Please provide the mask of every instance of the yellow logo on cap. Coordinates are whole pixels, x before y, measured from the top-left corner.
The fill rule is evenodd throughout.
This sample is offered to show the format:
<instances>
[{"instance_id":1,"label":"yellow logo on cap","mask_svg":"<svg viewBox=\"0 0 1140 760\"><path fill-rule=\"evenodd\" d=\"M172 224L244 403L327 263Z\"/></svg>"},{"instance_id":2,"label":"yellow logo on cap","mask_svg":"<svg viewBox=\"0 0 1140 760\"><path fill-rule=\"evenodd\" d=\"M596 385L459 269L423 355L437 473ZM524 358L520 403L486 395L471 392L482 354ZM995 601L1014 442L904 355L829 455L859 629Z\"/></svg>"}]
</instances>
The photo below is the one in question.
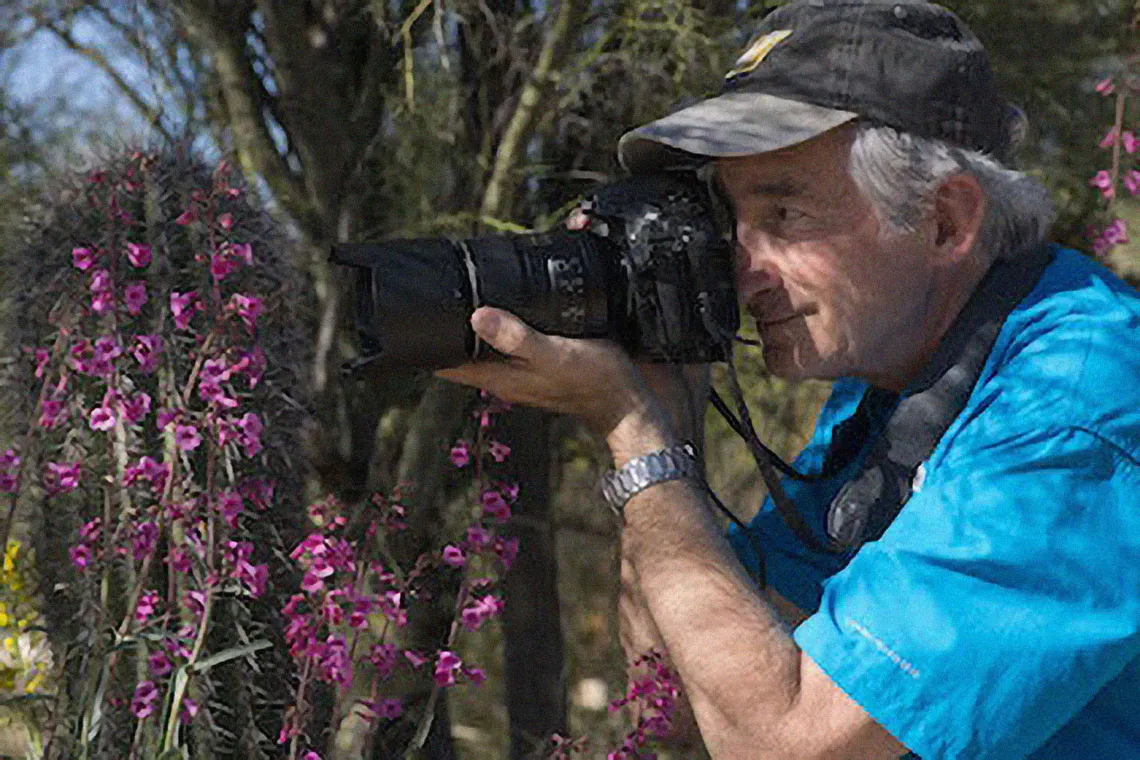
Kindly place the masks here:
<instances>
[{"instance_id":1,"label":"yellow logo on cap","mask_svg":"<svg viewBox=\"0 0 1140 760\"><path fill-rule=\"evenodd\" d=\"M735 63L733 68L725 75L726 79L753 71L758 66L774 47L792 34L792 30L778 30L766 34L753 41Z\"/></svg>"}]
</instances>

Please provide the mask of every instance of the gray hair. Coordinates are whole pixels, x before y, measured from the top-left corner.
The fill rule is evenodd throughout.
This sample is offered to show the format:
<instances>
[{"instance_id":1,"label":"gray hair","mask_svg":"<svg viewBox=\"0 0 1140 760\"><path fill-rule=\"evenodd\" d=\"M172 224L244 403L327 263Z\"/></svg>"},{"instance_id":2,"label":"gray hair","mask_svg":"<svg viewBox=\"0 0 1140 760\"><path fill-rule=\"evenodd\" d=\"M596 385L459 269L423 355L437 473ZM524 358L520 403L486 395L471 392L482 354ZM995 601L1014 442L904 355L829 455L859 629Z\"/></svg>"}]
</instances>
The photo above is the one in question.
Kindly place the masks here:
<instances>
[{"instance_id":1,"label":"gray hair","mask_svg":"<svg viewBox=\"0 0 1140 760\"><path fill-rule=\"evenodd\" d=\"M860 123L857 127L850 154L850 174L870 203L886 233L910 233L930 209L934 192L948 177L961 172L969 173L978 181L987 197L988 205L974 252L988 261L1013 256L1043 242L1055 218L1055 212L1046 190L1038 181L1022 172L1007 168L985 154L954 146L940 140L920 137L886 127Z\"/></svg>"}]
</instances>

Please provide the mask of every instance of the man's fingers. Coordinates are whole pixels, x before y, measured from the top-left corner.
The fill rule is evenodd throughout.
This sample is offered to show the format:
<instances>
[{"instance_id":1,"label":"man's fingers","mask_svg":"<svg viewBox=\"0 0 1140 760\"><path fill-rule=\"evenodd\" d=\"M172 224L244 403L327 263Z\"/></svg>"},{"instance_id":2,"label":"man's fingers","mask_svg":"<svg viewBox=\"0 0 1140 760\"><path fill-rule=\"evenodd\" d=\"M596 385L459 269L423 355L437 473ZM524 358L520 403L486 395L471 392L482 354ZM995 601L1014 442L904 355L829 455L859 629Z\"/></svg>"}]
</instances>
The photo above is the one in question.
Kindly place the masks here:
<instances>
[{"instance_id":1,"label":"man's fingers","mask_svg":"<svg viewBox=\"0 0 1140 760\"><path fill-rule=\"evenodd\" d=\"M531 361L535 359L545 337L531 328L518 318L509 312L491 307L481 307L472 314L471 323L477 335L498 351L509 356Z\"/></svg>"}]
</instances>

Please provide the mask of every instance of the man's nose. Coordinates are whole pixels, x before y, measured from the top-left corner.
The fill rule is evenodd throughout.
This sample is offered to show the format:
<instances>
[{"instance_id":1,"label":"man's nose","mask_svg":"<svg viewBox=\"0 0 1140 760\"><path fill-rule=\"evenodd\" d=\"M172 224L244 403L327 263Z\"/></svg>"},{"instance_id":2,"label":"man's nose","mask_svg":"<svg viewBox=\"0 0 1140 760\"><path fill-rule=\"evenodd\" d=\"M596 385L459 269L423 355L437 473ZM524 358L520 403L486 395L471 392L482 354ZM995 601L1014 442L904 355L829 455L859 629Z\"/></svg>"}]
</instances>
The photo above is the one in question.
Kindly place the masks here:
<instances>
[{"instance_id":1,"label":"man's nose","mask_svg":"<svg viewBox=\"0 0 1140 760\"><path fill-rule=\"evenodd\" d=\"M736 279L738 292L746 296L775 289L781 284L781 276L771 256L754 246L743 246L738 239L735 245Z\"/></svg>"}]
</instances>

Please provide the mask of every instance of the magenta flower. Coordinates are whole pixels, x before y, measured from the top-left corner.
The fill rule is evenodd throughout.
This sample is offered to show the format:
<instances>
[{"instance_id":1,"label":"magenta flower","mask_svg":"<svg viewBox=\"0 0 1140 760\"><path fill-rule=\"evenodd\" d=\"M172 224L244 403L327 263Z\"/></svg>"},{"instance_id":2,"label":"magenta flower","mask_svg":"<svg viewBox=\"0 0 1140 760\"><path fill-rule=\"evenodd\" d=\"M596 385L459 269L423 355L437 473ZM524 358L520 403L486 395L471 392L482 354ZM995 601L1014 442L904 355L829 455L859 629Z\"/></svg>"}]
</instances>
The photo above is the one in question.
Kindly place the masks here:
<instances>
[{"instance_id":1,"label":"magenta flower","mask_svg":"<svg viewBox=\"0 0 1140 760\"><path fill-rule=\"evenodd\" d=\"M149 656L148 661L152 674L156 677L161 677L171 672L173 668L173 664L166 652L161 650L157 650Z\"/></svg>"},{"instance_id":2,"label":"magenta flower","mask_svg":"<svg viewBox=\"0 0 1140 760\"><path fill-rule=\"evenodd\" d=\"M41 347L36 349L34 353L36 367L34 376L38 379L43 377L51 357L50 351L46 348Z\"/></svg>"},{"instance_id":3,"label":"magenta flower","mask_svg":"<svg viewBox=\"0 0 1140 760\"><path fill-rule=\"evenodd\" d=\"M379 719L394 719L400 717L403 712L403 706L401 700L394 698L385 698L366 703L366 707Z\"/></svg>"},{"instance_id":4,"label":"magenta flower","mask_svg":"<svg viewBox=\"0 0 1140 760\"><path fill-rule=\"evenodd\" d=\"M1140 171L1136 170L1131 170L1124 175L1123 179L1123 183L1130 194L1134 196L1140 193Z\"/></svg>"},{"instance_id":5,"label":"magenta flower","mask_svg":"<svg viewBox=\"0 0 1140 760\"><path fill-rule=\"evenodd\" d=\"M131 713L138 719L144 719L153 713L160 698L159 691L152 681L144 681L137 684L130 706Z\"/></svg>"},{"instance_id":6,"label":"magenta flower","mask_svg":"<svg viewBox=\"0 0 1140 760\"><path fill-rule=\"evenodd\" d=\"M133 281L126 286L124 293L124 299L129 315L137 315L141 313L142 306L147 302L148 298L145 283L140 281Z\"/></svg>"},{"instance_id":7,"label":"magenta flower","mask_svg":"<svg viewBox=\"0 0 1140 760\"><path fill-rule=\"evenodd\" d=\"M412 650L406 650L404 653L405 657L414 668L420 667L428 662L428 658L424 656L420 653Z\"/></svg>"},{"instance_id":8,"label":"magenta flower","mask_svg":"<svg viewBox=\"0 0 1140 760\"><path fill-rule=\"evenodd\" d=\"M459 468L465 467L470 462L470 453L468 445L466 441L460 440L450 449L449 457L452 464Z\"/></svg>"},{"instance_id":9,"label":"magenta flower","mask_svg":"<svg viewBox=\"0 0 1140 760\"><path fill-rule=\"evenodd\" d=\"M88 566L91 560L91 550L85 543L69 548L69 556L72 563L77 569L82 570Z\"/></svg>"},{"instance_id":10,"label":"magenta flower","mask_svg":"<svg viewBox=\"0 0 1140 760\"><path fill-rule=\"evenodd\" d=\"M19 467L23 459L12 449L8 449L2 454L0 454L0 468L7 469L14 469Z\"/></svg>"},{"instance_id":11,"label":"magenta flower","mask_svg":"<svg viewBox=\"0 0 1140 760\"><path fill-rule=\"evenodd\" d=\"M1103 197L1111 199L1114 195L1114 189L1111 174L1106 170L1101 170L1088 182L1092 186L1100 189Z\"/></svg>"},{"instance_id":12,"label":"magenta flower","mask_svg":"<svg viewBox=\"0 0 1140 760\"><path fill-rule=\"evenodd\" d=\"M170 305L171 311L175 324L178 329L188 329L190 321L195 311L198 307L197 299L197 295L194 291L183 293L172 291L170 297Z\"/></svg>"},{"instance_id":13,"label":"magenta flower","mask_svg":"<svg viewBox=\"0 0 1140 760\"><path fill-rule=\"evenodd\" d=\"M301 760L322 760L321 756L313 750L309 750L302 756Z\"/></svg>"},{"instance_id":14,"label":"magenta flower","mask_svg":"<svg viewBox=\"0 0 1140 760\"><path fill-rule=\"evenodd\" d=\"M483 516L501 522L508 520L511 515L510 507L499 492L494 490L488 490L483 493L481 497L481 502L483 509Z\"/></svg>"},{"instance_id":15,"label":"magenta flower","mask_svg":"<svg viewBox=\"0 0 1140 760\"><path fill-rule=\"evenodd\" d=\"M147 590L141 594L135 612L135 620L141 624L145 624L152 614L154 614L159 603L159 596L157 592L152 590ZM165 673L156 673L156 675L162 675ZM152 670L153 668L153 654L152 656Z\"/></svg>"},{"instance_id":16,"label":"magenta flower","mask_svg":"<svg viewBox=\"0 0 1140 760\"><path fill-rule=\"evenodd\" d=\"M466 543L468 550L476 553L491 545L492 537L489 531L479 526L470 526L467 532Z\"/></svg>"},{"instance_id":17,"label":"magenta flower","mask_svg":"<svg viewBox=\"0 0 1140 760\"><path fill-rule=\"evenodd\" d=\"M444 563L450 566L458 568L463 566L466 562L466 558L463 551L458 547L451 545L446 545L442 551L441 556Z\"/></svg>"},{"instance_id":18,"label":"magenta flower","mask_svg":"<svg viewBox=\"0 0 1140 760\"><path fill-rule=\"evenodd\" d=\"M0 493L15 493L18 489L18 478L16 475L9 473L0 473Z\"/></svg>"},{"instance_id":19,"label":"magenta flower","mask_svg":"<svg viewBox=\"0 0 1140 760\"><path fill-rule=\"evenodd\" d=\"M64 463L58 463L52 462L47 464L44 482L45 488L49 496L73 491L78 486L80 477L80 462Z\"/></svg>"},{"instance_id":20,"label":"magenta flower","mask_svg":"<svg viewBox=\"0 0 1140 760\"><path fill-rule=\"evenodd\" d=\"M131 349L131 355L139 364L139 370L145 375L152 374L158 367L158 357L162 352L162 335L135 335L135 344Z\"/></svg>"},{"instance_id":21,"label":"magenta flower","mask_svg":"<svg viewBox=\"0 0 1140 760\"><path fill-rule=\"evenodd\" d=\"M190 724L199 711L199 705L193 699L186 697L183 700L179 715L179 721L184 724Z\"/></svg>"},{"instance_id":22,"label":"magenta flower","mask_svg":"<svg viewBox=\"0 0 1140 760\"><path fill-rule=\"evenodd\" d=\"M42 408L41 415L38 421L38 425L46 429L51 430L55 428L60 420L65 408L63 400L55 399L45 399Z\"/></svg>"},{"instance_id":23,"label":"magenta flower","mask_svg":"<svg viewBox=\"0 0 1140 760\"><path fill-rule=\"evenodd\" d=\"M117 421L117 416L114 411L106 406L100 406L95 408L90 412L89 421L89 425L93 430L102 431L106 431L112 429L115 425Z\"/></svg>"},{"instance_id":24,"label":"magenta flower","mask_svg":"<svg viewBox=\"0 0 1140 760\"><path fill-rule=\"evenodd\" d=\"M489 453L495 461L501 463L505 461L511 453L511 449L508 445L495 441L491 441L489 448Z\"/></svg>"},{"instance_id":25,"label":"magenta flower","mask_svg":"<svg viewBox=\"0 0 1140 760\"><path fill-rule=\"evenodd\" d=\"M181 549L176 549L171 552L169 559L169 565L176 573L185 574L191 572L192 566L190 556L187 552Z\"/></svg>"},{"instance_id":26,"label":"magenta flower","mask_svg":"<svg viewBox=\"0 0 1140 760\"><path fill-rule=\"evenodd\" d=\"M112 291L101 291L94 294L92 298L91 305L92 310L97 314L104 314L109 312L114 308L115 302Z\"/></svg>"},{"instance_id":27,"label":"magenta flower","mask_svg":"<svg viewBox=\"0 0 1140 760\"><path fill-rule=\"evenodd\" d=\"M1104 231L1103 237L1108 244L1113 246L1129 242L1126 223L1123 219L1118 218Z\"/></svg>"},{"instance_id":28,"label":"magenta flower","mask_svg":"<svg viewBox=\"0 0 1140 760\"><path fill-rule=\"evenodd\" d=\"M1098 83L1095 87L1096 92L1104 96L1111 95L1115 90L1115 88L1112 77L1107 77Z\"/></svg>"},{"instance_id":29,"label":"magenta flower","mask_svg":"<svg viewBox=\"0 0 1140 760\"><path fill-rule=\"evenodd\" d=\"M377 674L380 679L385 680L392 676L398 663L396 646L389 644L374 644L371 649L369 655L370 660L376 669Z\"/></svg>"},{"instance_id":30,"label":"magenta flower","mask_svg":"<svg viewBox=\"0 0 1140 760\"><path fill-rule=\"evenodd\" d=\"M73 265L81 271L85 271L95 264L95 254L91 249L84 247L76 247L72 249Z\"/></svg>"},{"instance_id":31,"label":"magenta flower","mask_svg":"<svg viewBox=\"0 0 1140 760\"><path fill-rule=\"evenodd\" d=\"M223 230L231 230L233 223L233 215L227 212L219 215L218 222Z\"/></svg>"},{"instance_id":32,"label":"magenta flower","mask_svg":"<svg viewBox=\"0 0 1140 760\"><path fill-rule=\"evenodd\" d=\"M196 213L192 207L186 210L176 218L175 223L184 226L191 224L196 218Z\"/></svg>"},{"instance_id":33,"label":"magenta flower","mask_svg":"<svg viewBox=\"0 0 1140 760\"><path fill-rule=\"evenodd\" d=\"M250 243L235 243L230 245L230 249L234 255L242 260L247 265L252 265L252 249Z\"/></svg>"},{"instance_id":34,"label":"magenta flower","mask_svg":"<svg viewBox=\"0 0 1140 760\"><path fill-rule=\"evenodd\" d=\"M253 330L257 319L262 314L263 306L261 299L255 296L249 296L239 293L235 293L231 298L227 310L236 313L249 330Z\"/></svg>"},{"instance_id":35,"label":"magenta flower","mask_svg":"<svg viewBox=\"0 0 1140 760\"><path fill-rule=\"evenodd\" d=\"M1105 148L1105 149L1113 147L1116 143L1119 135L1118 129L1114 126L1109 130L1101 140L1098 145L1101 148Z\"/></svg>"},{"instance_id":36,"label":"magenta flower","mask_svg":"<svg viewBox=\"0 0 1140 760\"><path fill-rule=\"evenodd\" d=\"M201 443L201 438L197 428L192 425L177 425L175 431L175 444L183 451L191 451L197 448Z\"/></svg>"},{"instance_id":37,"label":"magenta flower","mask_svg":"<svg viewBox=\"0 0 1140 760\"><path fill-rule=\"evenodd\" d=\"M1135 154L1140 147L1140 139L1138 139L1132 131L1125 131L1121 137L1122 146L1128 154Z\"/></svg>"},{"instance_id":38,"label":"magenta flower","mask_svg":"<svg viewBox=\"0 0 1140 760\"><path fill-rule=\"evenodd\" d=\"M455 675L462 665L462 661L459 656L449 650L440 650L433 676L435 683L441 687L446 687L456 684Z\"/></svg>"},{"instance_id":39,"label":"magenta flower","mask_svg":"<svg viewBox=\"0 0 1140 760\"><path fill-rule=\"evenodd\" d=\"M200 617L204 614L207 598L205 592L198 590L188 590L183 596L183 604L189 612L196 617Z\"/></svg>"},{"instance_id":40,"label":"magenta flower","mask_svg":"<svg viewBox=\"0 0 1140 760\"><path fill-rule=\"evenodd\" d=\"M262 446L260 438L263 431L263 425L258 415L254 413L247 413L238 420L237 425L240 431L239 441L247 457L252 457L262 450Z\"/></svg>"},{"instance_id":41,"label":"magenta flower","mask_svg":"<svg viewBox=\"0 0 1140 760\"><path fill-rule=\"evenodd\" d=\"M159 535L159 528L154 522L146 521L137 526L132 542L132 547L134 559L141 560L152 552L156 546Z\"/></svg>"},{"instance_id":42,"label":"magenta flower","mask_svg":"<svg viewBox=\"0 0 1140 760\"><path fill-rule=\"evenodd\" d=\"M210 272L218 283L237 270L238 264L236 260L224 251L214 254L211 258Z\"/></svg>"},{"instance_id":43,"label":"magenta flower","mask_svg":"<svg viewBox=\"0 0 1140 760\"><path fill-rule=\"evenodd\" d=\"M493 550L503 564L504 571L509 570L517 557L519 546L519 539L514 537L504 539L500 537L494 540Z\"/></svg>"},{"instance_id":44,"label":"magenta flower","mask_svg":"<svg viewBox=\"0 0 1140 760\"><path fill-rule=\"evenodd\" d=\"M473 598L460 613L460 622L469 630L476 630L489 619L502 613L504 605L502 600L490 594Z\"/></svg>"},{"instance_id":45,"label":"magenta flower","mask_svg":"<svg viewBox=\"0 0 1140 760\"><path fill-rule=\"evenodd\" d=\"M151 410L152 399L146 392L139 392L125 402L123 406L124 419L131 424L136 424L142 420Z\"/></svg>"},{"instance_id":46,"label":"magenta flower","mask_svg":"<svg viewBox=\"0 0 1140 760\"><path fill-rule=\"evenodd\" d=\"M152 250L150 245L129 243L127 245L127 254L131 264L137 268L145 268L151 263L152 257Z\"/></svg>"},{"instance_id":47,"label":"magenta flower","mask_svg":"<svg viewBox=\"0 0 1140 760\"><path fill-rule=\"evenodd\" d=\"M225 521L231 528L237 528L238 516L242 513L244 505L242 496L237 492L230 490L225 490L219 495L217 508Z\"/></svg>"}]
</instances>

